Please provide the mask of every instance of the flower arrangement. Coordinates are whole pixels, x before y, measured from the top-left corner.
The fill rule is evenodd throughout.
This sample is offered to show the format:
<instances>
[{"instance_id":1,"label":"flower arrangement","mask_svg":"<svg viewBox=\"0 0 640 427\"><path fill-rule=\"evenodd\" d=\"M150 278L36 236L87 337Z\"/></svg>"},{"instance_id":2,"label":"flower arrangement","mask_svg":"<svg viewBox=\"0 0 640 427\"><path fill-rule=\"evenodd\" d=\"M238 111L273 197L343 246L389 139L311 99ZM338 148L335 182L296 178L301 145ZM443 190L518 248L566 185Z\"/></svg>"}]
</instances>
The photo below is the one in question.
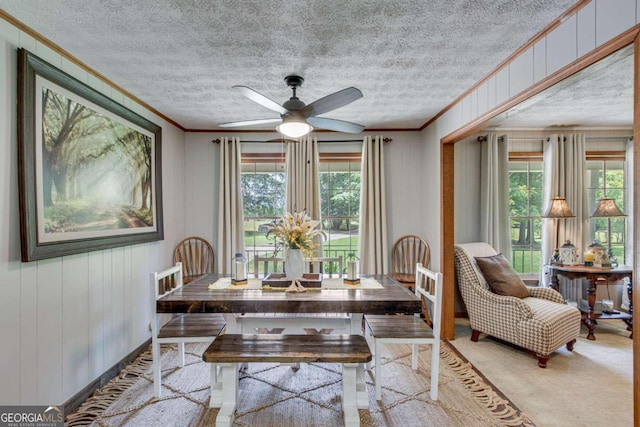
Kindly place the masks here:
<instances>
[{"instance_id":1,"label":"flower arrangement","mask_svg":"<svg viewBox=\"0 0 640 427\"><path fill-rule=\"evenodd\" d=\"M326 238L325 232L316 228L320 223L320 221L313 221L304 211L297 213L287 213L278 220L277 224L272 227L267 233L267 237L273 236L278 243L290 249L300 249L304 255L309 257L313 255L313 250L319 245L313 240L316 236L320 235Z\"/></svg>"}]
</instances>

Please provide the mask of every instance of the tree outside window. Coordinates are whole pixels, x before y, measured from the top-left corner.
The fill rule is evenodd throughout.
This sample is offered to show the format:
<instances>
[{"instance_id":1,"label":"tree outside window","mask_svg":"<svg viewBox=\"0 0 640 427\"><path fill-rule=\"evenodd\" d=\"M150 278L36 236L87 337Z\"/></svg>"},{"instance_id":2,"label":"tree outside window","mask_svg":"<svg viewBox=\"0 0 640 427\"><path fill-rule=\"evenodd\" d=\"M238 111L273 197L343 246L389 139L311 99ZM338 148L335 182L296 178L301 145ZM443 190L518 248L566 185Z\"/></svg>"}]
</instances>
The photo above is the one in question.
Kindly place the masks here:
<instances>
[{"instance_id":1,"label":"tree outside window","mask_svg":"<svg viewBox=\"0 0 640 427\"><path fill-rule=\"evenodd\" d=\"M327 257L343 256L345 260L349 254L358 255L359 241L358 233L359 229L360 179L360 162L320 161L320 181L321 203L322 227L328 237L323 244L323 255Z\"/></svg>"},{"instance_id":2,"label":"tree outside window","mask_svg":"<svg viewBox=\"0 0 640 427\"><path fill-rule=\"evenodd\" d=\"M612 198L621 211L625 212L625 171L624 153L620 153L621 158L612 160L602 159L587 161L587 198L590 213L594 211L600 199L605 197ZM626 252L626 217L614 217L610 218L591 218L589 225L591 241L597 241L607 248L616 256L620 264L624 263Z\"/></svg>"},{"instance_id":3,"label":"tree outside window","mask_svg":"<svg viewBox=\"0 0 640 427\"><path fill-rule=\"evenodd\" d=\"M286 184L286 176L283 162L273 161L266 162L260 161L249 161L243 159L242 168L242 185L244 220L245 236L245 249L249 262L249 272L253 273L254 265L253 260L255 256L270 256L274 254L276 248L274 239L268 239L266 235L274 221L281 217L284 211Z\"/></svg>"},{"instance_id":4,"label":"tree outside window","mask_svg":"<svg viewBox=\"0 0 640 427\"><path fill-rule=\"evenodd\" d=\"M509 162L509 197L510 219L510 230L512 250L512 265L519 274L536 274L540 272L541 241L542 223L541 215L542 205L542 160L518 160Z\"/></svg>"},{"instance_id":5,"label":"tree outside window","mask_svg":"<svg viewBox=\"0 0 640 427\"><path fill-rule=\"evenodd\" d=\"M358 153L343 153L339 156L321 155L319 180L320 184L322 227L328 237L323 243L323 256L328 257L342 256L345 260L350 253L358 257L359 239L360 165ZM242 184L245 238L245 249L249 262L249 272L253 273L255 256L267 257L274 255L283 257L283 253L276 253L276 245L274 240L265 236L271 227L284 213L286 185L284 157L279 154L268 157L263 157L243 154L242 169Z\"/></svg>"}]
</instances>

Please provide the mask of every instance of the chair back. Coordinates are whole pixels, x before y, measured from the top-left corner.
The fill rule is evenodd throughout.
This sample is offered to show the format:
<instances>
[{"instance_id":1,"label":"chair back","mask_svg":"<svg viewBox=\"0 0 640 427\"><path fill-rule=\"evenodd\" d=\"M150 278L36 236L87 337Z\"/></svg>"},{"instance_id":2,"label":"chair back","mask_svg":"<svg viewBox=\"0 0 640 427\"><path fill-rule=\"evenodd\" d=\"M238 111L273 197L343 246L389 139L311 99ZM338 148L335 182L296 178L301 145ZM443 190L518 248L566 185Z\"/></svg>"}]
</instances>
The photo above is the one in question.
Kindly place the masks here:
<instances>
[{"instance_id":1,"label":"chair back","mask_svg":"<svg viewBox=\"0 0 640 427\"><path fill-rule=\"evenodd\" d=\"M336 257L315 257L312 259L305 259L305 268L309 273L313 273L317 272L322 274L327 277L334 277L334 273L338 277L342 277L343 271L343 256L338 256Z\"/></svg>"},{"instance_id":2,"label":"chair back","mask_svg":"<svg viewBox=\"0 0 640 427\"><path fill-rule=\"evenodd\" d=\"M425 320L433 330L434 339L439 340L441 327L442 293L442 273L429 270L420 263L415 266L415 286L414 291L416 296L422 299Z\"/></svg>"},{"instance_id":3,"label":"chair back","mask_svg":"<svg viewBox=\"0 0 640 427\"><path fill-rule=\"evenodd\" d=\"M206 240L200 237L192 236L184 239L179 242L174 251L174 263L181 262L183 266L183 270L184 276L193 276L214 273L214 252L210 243Z\"/></svg>"},{"instance_id":4,"label":"chair back","mask_svg":"<svg viewBox=\"0 0 640 427\"><path fill-rule=\"evenodd\" d=\"M271 256L272 257L266 257L254 256L254 271L255 277L265 277L269 274L273 272L284 272L284 258ZM262 272L261 274L260 265L262 263Z\"/></svg>"},{"instance_id":5,"label":"chair back","mask_svg":"<svg viewBox=\"0 0 640 427\"><path fill-rule=\"evenodd\" d=\"M407 281L412 281L415 274L415 266L419 263L428 268L430 265L430 248L426 241L415 235L406 235L399 238L395 243L392 249L391 258L391 272L392 276L399 278L400 282L404 276Z\"/></svg>"},{"instance_id":6,"label":"chair back","mask_svg":"<svg viewBox=\"0 0 640 427\"><path fill-rule=\"evenodd\" d=\"M153 273L153 277L155 296L156 300L168 293L183 286L182 265L179 261L174 266L162 271Z\"/></svg>"}]
</instances>

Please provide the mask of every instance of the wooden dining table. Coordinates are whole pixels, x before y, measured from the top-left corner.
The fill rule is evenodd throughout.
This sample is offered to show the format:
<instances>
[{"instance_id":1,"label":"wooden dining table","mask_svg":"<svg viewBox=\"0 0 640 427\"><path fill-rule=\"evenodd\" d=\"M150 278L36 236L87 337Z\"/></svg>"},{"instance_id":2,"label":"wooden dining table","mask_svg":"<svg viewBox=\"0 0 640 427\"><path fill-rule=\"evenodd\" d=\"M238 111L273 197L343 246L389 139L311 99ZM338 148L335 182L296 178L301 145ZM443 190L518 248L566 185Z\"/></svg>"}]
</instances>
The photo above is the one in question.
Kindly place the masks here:
<instances>
[{"instance_id":1,"label":"wooden dining table","mask_svg":"<svg viewBox=\"0 0 640 427\"><path fill-rule=\"evenodd\" d=\"M210 286L223 276L208 274L164 296L156 301L157 313L223 313L227 321L227 333L239 333L240 329L236 321L239 314L256 313L309 314L334 313L350 314L350 333L361 335L363 314L414 314L421 312L421 301L409 290L387 275L369 275L364 277L375 279L381 286L377 288L368 288L355 285L337 289L333 288L322 288L309 289L305 292L287 292L283 290L243 289L211 289ZM364 378L364 367L357 374L359 385L356 400L358 409L368 409L369 401ZM217 393L212 380L211 407L222 407L225 397Z\"/></svg>"},{"instance_id":2,"label":"wooden dining table","mask_svg":"<svg viewBox=\"0 0 640 427\"><path fill-rule=\"evenodd\" d=\"M356 285L342 289L327 288L311 289L301 293L256 289L210 289L209 286L223 276L208 274L157 300L156 305L157 313L221 313L225 314L260 313L347 313L354 316L353 327L351 333L361 333L360 322L363 314L412 314L421 312L421 302L412 292L387 275L374 275L362 276L372 278L381 284L381 289L362 288Z\"/></svg>"}]
</instances>

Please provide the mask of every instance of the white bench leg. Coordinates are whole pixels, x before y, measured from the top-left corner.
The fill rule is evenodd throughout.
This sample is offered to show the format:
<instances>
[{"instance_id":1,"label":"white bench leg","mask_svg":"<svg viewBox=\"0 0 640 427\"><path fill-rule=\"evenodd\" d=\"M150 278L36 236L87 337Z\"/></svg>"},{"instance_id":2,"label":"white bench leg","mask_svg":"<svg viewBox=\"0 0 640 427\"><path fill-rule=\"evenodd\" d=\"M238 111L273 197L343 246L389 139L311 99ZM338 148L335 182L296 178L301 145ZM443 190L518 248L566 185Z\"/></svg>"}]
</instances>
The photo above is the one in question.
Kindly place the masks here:
<instances>
[{"instance_id":1,"label":"white bench leg","mask_svg":"<svg viewBox=\"0 0 640 427\"><path fill-rule=\"evenodd\" d=\"M161 364L160 359L161 355L160 348L160 344L154 339L152 346L152 355L153 373L154 395L158 399L161 395Z\"/></svg>"},{"instance_id":2,"label":"white bench leg","mask_svg":"<svg viewBox=\"0 0 640 427\"><path fill-rule=\"evenodd\" d=\"M212 394L210 403L210 407L215 407L219 406L220 409L216 418L216 427L231 427L237 403L238 387L238 363L224 363L220 365L222 369L222 380L215 386L215 396L212 389Z\"/></svg>"},{"instance_id":3,"label":"white bench leg","mask_svg":"<svg viewBox=\"0 0 640 427\"><path fill-rule=\"evenodd\" d=\"M180 368L183 368L185 365L185 346L184 342L182 342L177 344L178 348L178 363Z\"/></svg>"},{"instance_id":4,"label":"white bench leg","mask_svg":"<svg viewBox=\"0 0 640 427\"><path fill-rule=\"evenodd\" d=\"M369 409L369 398L366 386L365 369L365 365L366 364L362 363L357 365L356 372L356 389L357 409Z\"/></svg>"},{"instance_id":5,"label":"white bench leg","mask_svg":"<svg viewBox=\"0 0 640 427\"><path fill-rule=\"evenodd\" d=\"M412 344L412 368L413 370L417 370L418 368L418 356L419 352L418 351L419 349L418 344Z\"/></svg>"},{"instance_id":6,"label":"white bench leg","mask_svg":"<svg viewBox=\"0 0 640 427\"><path fill-rule=\"evenodd\" d=\"M343 387L343 414L345 427L351 427L360 426L360 422L357 401L357 374L358 364L348 363L344 363L342 371L343 379L342 377Z\"/></svg>"},{"instance_id":7,"label":"white bench leg","mask_svg":"<svg viewBox=\"0 0 640 427\"><path fill-rule=\"evenodd\" d=\"M375 357L375 339L372 334L370 329L369 328L365 326L365 338L373 357L374 355ZM366 370L371 371L372 368L373 358L372 361L366 363Z\"/></svg>"},{"instance_id":8,"label":"white bench leg","mask_svg":"<svg viewBox=\"0 0 640 427\"><path fill-rule=\"evenodd\" d=\"M431 383L430 396L432 400L438 400L439 368L439 361L440 343L441 342L437 341L432 344L431 377Z\"/></svg>"},{"instance_id":9,"label":"white bench leg","mask_svg":"<svg viewBox=\"0 0 640 427\"><path fill-rule=\"evenodd\" d=\"M375 373L374 377L375 391L375 397L377 401L381 400L381 346L380 339L376 339L375 342Z\"/></svg>"}]
</instances>

